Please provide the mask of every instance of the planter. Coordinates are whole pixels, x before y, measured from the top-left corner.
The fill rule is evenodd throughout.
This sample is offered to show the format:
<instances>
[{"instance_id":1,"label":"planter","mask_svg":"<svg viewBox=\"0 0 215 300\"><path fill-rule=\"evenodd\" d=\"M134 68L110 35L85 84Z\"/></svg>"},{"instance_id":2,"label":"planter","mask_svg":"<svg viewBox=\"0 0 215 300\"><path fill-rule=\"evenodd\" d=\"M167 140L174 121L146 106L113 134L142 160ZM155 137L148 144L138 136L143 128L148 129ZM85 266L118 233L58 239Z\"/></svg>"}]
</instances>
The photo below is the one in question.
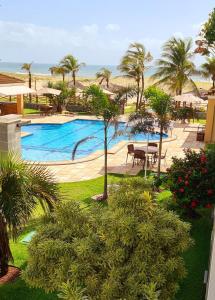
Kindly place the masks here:
<instances>
[{"instance_id":1,"label":"planter","mask_svg":"<svg viewBox=\"0 0 215 300\"><path fill-rule=\"evenodd\" d=\"M0 285L8 283L13 281L17 279L16 278L20 276L21 272L22 271L18 268L14 266L9 266L8 271L8 273L2 277L0 279Z\"/></svg>"}]
</instances>

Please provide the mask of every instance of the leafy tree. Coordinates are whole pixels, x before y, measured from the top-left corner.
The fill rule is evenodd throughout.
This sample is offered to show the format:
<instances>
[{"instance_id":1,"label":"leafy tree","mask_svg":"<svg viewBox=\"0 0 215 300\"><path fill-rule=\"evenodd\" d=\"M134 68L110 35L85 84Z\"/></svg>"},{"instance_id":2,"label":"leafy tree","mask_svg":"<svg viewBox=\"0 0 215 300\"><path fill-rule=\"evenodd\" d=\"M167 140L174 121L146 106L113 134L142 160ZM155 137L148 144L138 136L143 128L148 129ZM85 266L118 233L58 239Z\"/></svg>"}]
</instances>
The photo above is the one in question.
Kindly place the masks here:
<instances>
[{"instance_id":1,"label":"leafy tree","mask_svg":"<svg viewBox=\"0 0 215 300\"><path fill-rule=\"evenodd\" d=\"M169 123L170 112L172 111L172 106L171 97L162 90L156 87L152 86L145 91L145 97L150 100L149 104L150 106L156 114L157 117L159 122L160 132L159 144L158 163L158 175L157 173L158 179L160 176L161 157L162 149L163 133L168 129Z\"/></svg>"},{"instance_id":2,"label":"leafy tree","mask_svg":"<svg viewBox=\"0 0 215 300\"><path fill-rule=\"evenodd\" d=\"M215 182L215 150L213 149L206 151L206 152L202 150L198 153L189 149L185 151L185 156L182 158L173 157L173 163L168 170L167 177L167 182L168 186L173 193L175 200L176 204L183 210L188 211L190 216L192 217L196 215L195 212L196 208L201 207L212 208L212 206L215 202L215 188L214 190Z\"/></svg>"},{"instance_id":3,"label":"leafy tree","mask_svg":"<svg viewBox=\"0 0 215 300\"><path fill-rule=\"evenodd\" d=\"M105 68L101 68L100 71L99 70L96 74L96 78L99 79L100 79L100 80L99 84L101 85L104 80L106 83L106 87L109 88L109 83L112 72L109 69Z\"/></svg>"},{"instance_id":4,"label":"leafy tree","mask_svg":"<svg viewBox=\"0 0 215 300\"><path fill-rule=\"evenodd\" d=\"M139 43L132 43L124 56L123 57L119 66L118 67L121 72L125 74L126 77L134 79L137 85L137 92L136 111L141 106L143 98L144 86L145 86L144 73L145 72L147 68L146 63L152 61L152 56L150 52L146 52L146 50L143 44Z\"/></svg>"},{"instance_id":5,"label":"leafy tree","mask_svg":"<svg viewBox=\"0 0 215 300\"><path fill-rule=\"evenodd\" d=\"M51 73L51 75L61 75L62 77L63 83L65 80L65 76L68 72L68 70L63 66L52 66L54 67L50 67L49 70Z\"/></svg>"},{"instance_id":6,"label":"leafy tree","mask_svg":"<svg viewBox=\"0 0 215 300\"><path fill-rule=\"evenodd\" d=\"M192 48L192 40L190 39L185 40L178 38L172 38L164 44L163 49L162 58L156 61L157 70L153 77L156 81L156 85L167 85L168 88L177 95L181 95L185 85L190 84L196 89L197 89L196 85L192 79L192 75L196 74L195 66L191 59L192 59L193 55Z\"/></svg>"},{"instance_id":7,"label":"leafy tree","mask_svg":"<svg viewBox=\"0 0 215 300\"><path fill-rule=\"evenodd\" d=\"M212 11L209 15L209 16L208 20L203 24L199 37L199 38L196 42L196 43L198 46L195 52L203 55L207 55L211 53L213 56L215 53L215 9L214 7Z\"/></svg>"},{"instance_id":8,"label":"leafy tree","mask_svg":"<svg viewBox=\"0 0 215 300\"><path fill-rule=\"evenodd\" d=\"M212 87L215 88L215 57L211 57L213 58L207 58L205 63L201 65L202 69L202 72L203 76L207 78L211 77L212 82L212 84L213 82Z\"/></svg>"},{"instance_id":9,"label":"leafy tree","mask_svg":"<svg viewBox=\"0 0 215 300\"><path fill-rule=\"evenodd\" d=\"M32 76L31 71L32 63L24 63L21 68L23 70L27 71L28 73L28 83L30 89L32 86ZM31 103L32 96L31 98L31 94L29 94L29 97Z\"/></svg>"},{"instance_id":10,"label":"leafy tree","mask_svg":"<svg viewBox=\"0 0 215 300\"><path fill-rule=\"evenodd\" d=\"M52 209L53 205L58 199L58 188L54 181L52 176L45 167L34 165L26 165L18 156L2 154L0 156L0 277L6 274L8 270L8 262L13 259L9 243L9 236L11 235L13 239L16 239L19 230L29 220L36 205L40 202L45 211Z\"/></svg>"},{"instance_id":11,"label":"leafy tree","mask_svg":"<svg viewBox=\"0 0 215 300\"><path fill-rule=\"evenodd\" d=\"M74 87L76 84L76 75L78 71L79 71L82 66L85 66L85 63L79 63L78 61L73 55L69 54L68 54L61 60L60 65L66 69L68 73L70 73L72 74L73 82Z\"/></svg>"},{"instance_id":12,"label":"leafy tree","mask_svg":"<svg viewBox=\"0 0 215 300\"><path fill-rule=\"evenodd\" d=\"M71 97L75 95L75 90L69 88L67 83L62 81L62 82L53 83L51 82L48 83L48 87L56 89L61 90L61 92L59 95L55 95L47 94L47 96L49 99L52 105L54 105L56 108L57 112L62 113L63 109L63 108L69 101Z\"/></svg>"},{"instance_id":13,"label":"leafy tree","mask_svg":"<svg viewBox=\"0 0 215 300\"><path fill-rule=\"evenodd\" d=\"M159 300L173 299L174 295L178 288L178 281L185 276L184 264L181 254L190 246L191 242L189 235L190 225L180 220L177 215L160 207L155 200L156 194L152 191L150 182L134 178L136 179L125 179L116 187L112 189L108 207L97 206L86 209L81 209L77 202L73 201L59 205L49 222L32 240L29 250L29 262L24 277L31 286L43 288L47 291L61 291L61 299L93 299L97 300L108 299L138 299Z\"/></svg>"}]
</instances>

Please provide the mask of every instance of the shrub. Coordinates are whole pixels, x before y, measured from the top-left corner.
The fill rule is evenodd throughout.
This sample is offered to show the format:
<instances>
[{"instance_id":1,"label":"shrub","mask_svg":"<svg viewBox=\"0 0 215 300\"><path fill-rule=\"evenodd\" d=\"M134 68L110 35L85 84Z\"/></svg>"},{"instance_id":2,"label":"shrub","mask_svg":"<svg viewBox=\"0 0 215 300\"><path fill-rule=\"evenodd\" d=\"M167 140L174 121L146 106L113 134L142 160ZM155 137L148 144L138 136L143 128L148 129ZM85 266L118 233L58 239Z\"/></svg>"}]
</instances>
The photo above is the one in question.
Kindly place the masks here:
<instances>
[{"instance_id":1,"label":"shrub","mask_svg":"<svg viewBox=\"0 0 215 300\"><path fill-rule=\"evenodd\" d=\"M215 201L215 154L213 150L206 151L202 150L198 153L194 151L190 150L185 150L185 158L179 158L173 157L173 163L169 170L168 168L167 179L167 183L174 196L176 203L180 207L191 212L196 210L196 208L201 207L211 208Z\"/></svg>"},{"instance_id":2,"label":"shrub","mask_svg":"<svg viewBox=\"0 0 215 300\"><path fill-rule=\"evenodd\" d=\"M107 299L159 299L163 300L172 299L178 287L178 282L185 274L184 264L181 255L189 246L191 242L189 235L190 226L179 219L177 215L162 208L156 203L154 193L151 189L151 184L140 179L126 179L111 191L108 207L97 206L89 209L81 209L77 203L71 202L59 206L48 224L34 238L29 249L30 253L29 264L25 273L25 278L31 286L44 288L46 291L61 290L60 297L64 299L96 299L100 300Z\"/></svg>"}]
</instances>

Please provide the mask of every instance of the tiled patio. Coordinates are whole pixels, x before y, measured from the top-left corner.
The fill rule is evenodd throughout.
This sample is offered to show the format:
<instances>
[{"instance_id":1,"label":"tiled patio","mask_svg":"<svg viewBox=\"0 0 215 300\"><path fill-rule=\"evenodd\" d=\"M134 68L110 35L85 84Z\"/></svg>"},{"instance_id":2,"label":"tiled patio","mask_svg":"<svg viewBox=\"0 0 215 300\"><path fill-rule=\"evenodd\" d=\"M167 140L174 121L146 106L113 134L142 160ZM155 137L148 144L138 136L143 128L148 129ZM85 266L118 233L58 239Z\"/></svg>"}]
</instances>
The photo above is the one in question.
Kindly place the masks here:
<instances>
[{"instance_id":1,"label":"tiled patio","mask_svg":"<svg viewBox=\"0 0 215 300\"><path fill-rule=\"evenodd\" d=\"M86 180L95 178L103 175L104 171L103 167L104 163L104 156L101 156L93 160L75 164L59 165L48 166L48 169L53 172L58 182L70 182ZM166 168L171 165L171 160L172 156L183 157L183 148L189 148L197 150L197 151L204 147L204 142L196 142L196 132L189 128L184 131L184 125L180 124L176 124L172 135L176 135L176 139L169 142L163 142L163 153L167 148L166 162L162 161L162 169L164 172ZM113 154L108 154L108 172L112 173L116 173L136 175L140 171L142 167L140 166L136 166L132 167L131 158L126 165L127 146L126 145L117 152ZM57 115L58 116L31 118L32 123L56 123L61 124L72 120L78 117L74 117ZM78 118L95 119L95 117L82 116ZM139 142L137 146L140 146ZM154 168L156 169L156 165Z\"/></svg>"}]
</instances>

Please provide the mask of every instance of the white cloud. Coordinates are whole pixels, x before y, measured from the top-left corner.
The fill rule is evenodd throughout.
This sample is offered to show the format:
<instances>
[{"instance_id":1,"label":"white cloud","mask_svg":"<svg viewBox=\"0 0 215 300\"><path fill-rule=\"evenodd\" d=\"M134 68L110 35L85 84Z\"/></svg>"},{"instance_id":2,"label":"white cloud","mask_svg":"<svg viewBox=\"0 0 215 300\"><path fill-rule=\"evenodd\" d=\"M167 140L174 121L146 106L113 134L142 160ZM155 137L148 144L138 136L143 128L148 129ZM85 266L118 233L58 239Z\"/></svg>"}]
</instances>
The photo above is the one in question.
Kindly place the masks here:
<instances>
[{"instance_id":1,"label":"white cloud","mask_svg":"<svg viewBox=\"0 0 215 300\"><path fill-rule=\"evenodd\" d=\"M93 35L97 34L99 29L97 24L90 24L92 25L87 25L83 26L83 31L89 34L93 34Z\"/></svg>"},{"instance_id":2,"label":"white cloud","mask_svg":"<svg viewBox=\"0 0 215 300\"><path fill-rule=\"evenodd\" d=\"M120 28L119 24L113 24L109 23L111 24L107 24L105 28L106 30L111 32L115 31L116 32L120 30Z\"/></svg>"}]
</instances>

